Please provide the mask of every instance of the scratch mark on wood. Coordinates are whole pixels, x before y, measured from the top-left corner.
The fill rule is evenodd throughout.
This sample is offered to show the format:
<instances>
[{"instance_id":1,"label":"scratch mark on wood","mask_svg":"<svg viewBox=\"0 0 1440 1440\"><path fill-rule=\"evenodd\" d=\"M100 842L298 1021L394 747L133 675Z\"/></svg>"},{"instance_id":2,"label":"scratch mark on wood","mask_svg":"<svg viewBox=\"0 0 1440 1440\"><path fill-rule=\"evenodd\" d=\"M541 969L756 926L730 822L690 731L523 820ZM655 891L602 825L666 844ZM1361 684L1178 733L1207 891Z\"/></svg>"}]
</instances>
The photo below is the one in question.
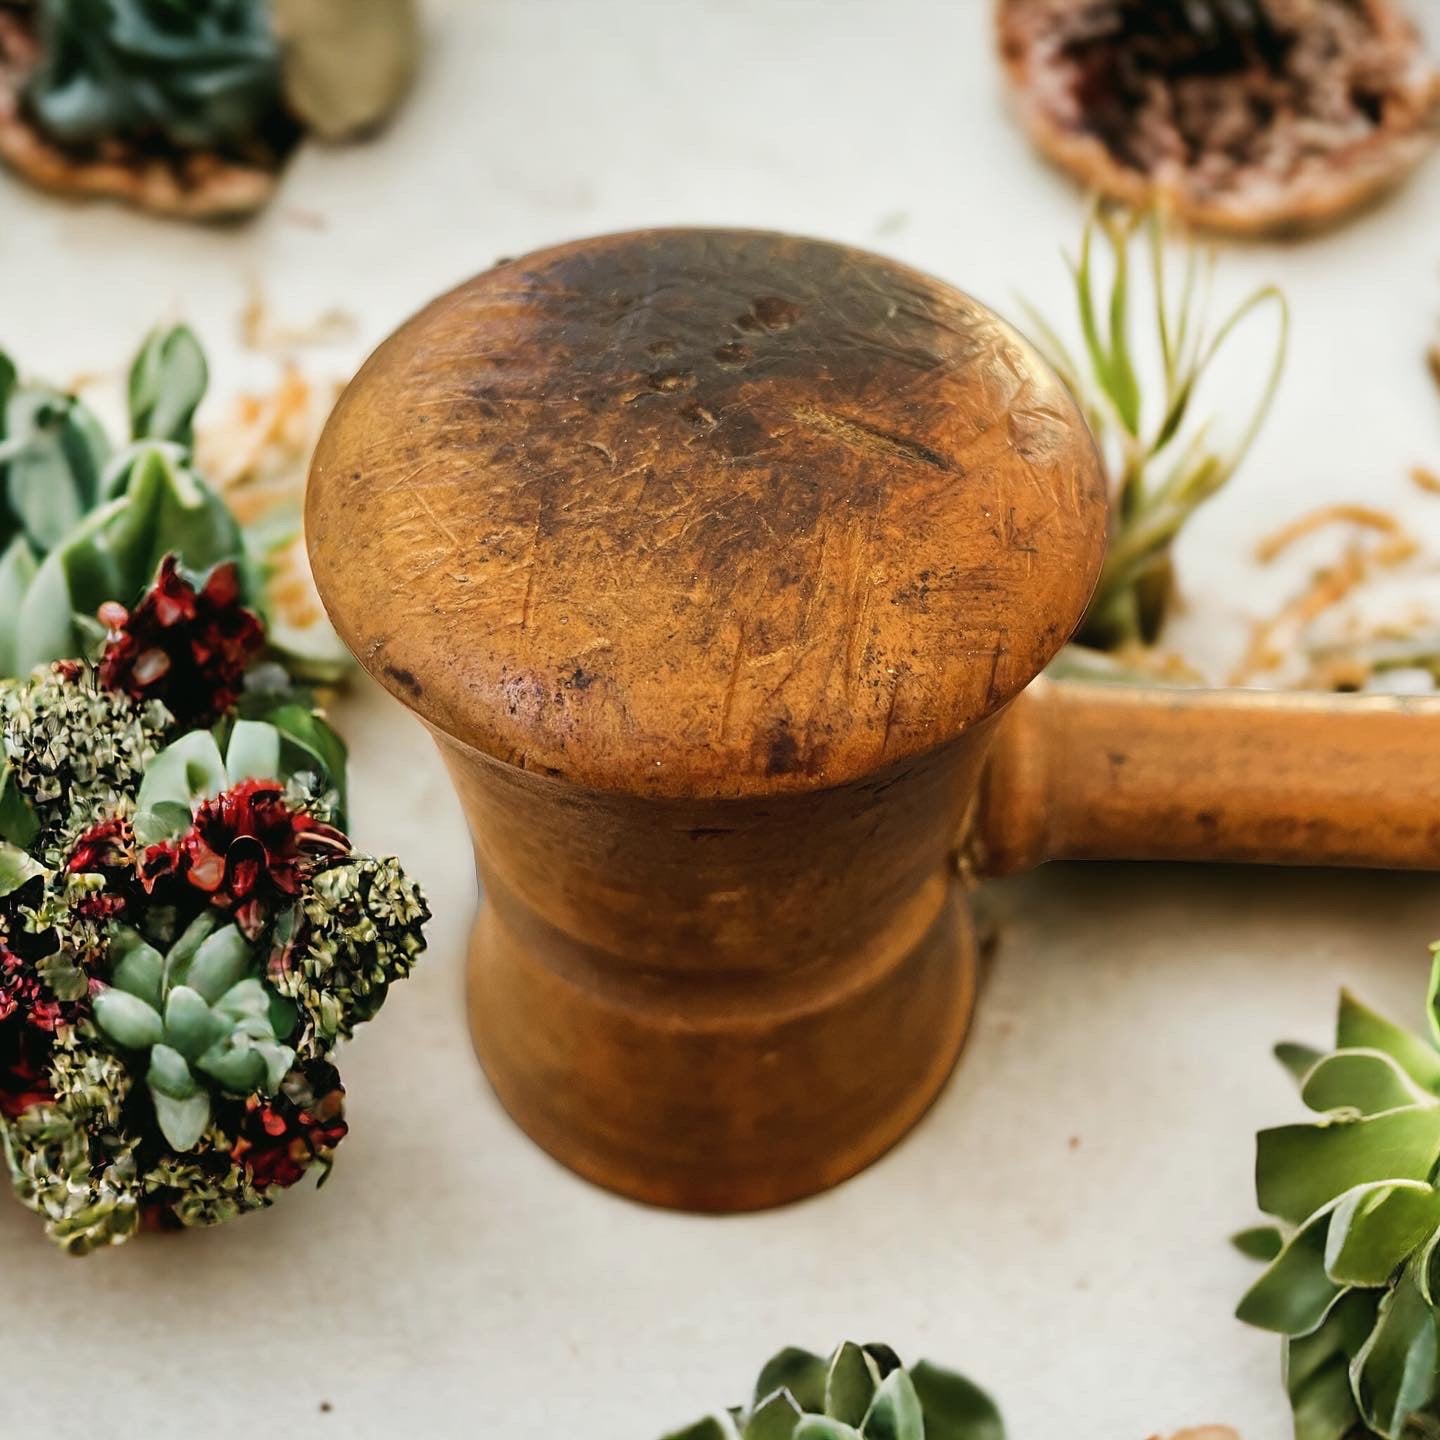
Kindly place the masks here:
<instances>
[{"instance_id":1,"label":"scratch mark on wood","mask_svg":"<svg viewBox=\"0 0 1440 1440\"><path fill-rule=\"evenodd\" d=\"M811 428L824 432L853 447L949 472L953 467L947 458L923 442L811 405L801 405L792 410L793 417Z\"/></svg>"},{"instance_id":2,"label":"scratch mark on wood","mask_svg":"<svg viewBox=\"0 0 1440 1440\"><path fill-rule=\"evenodd\" d=\"M460 546L459 539L451 529L445 524L437 514L426 497L422 489L414 489L411 493L429 518L437 531L445 537L452 550L458 550Z\"/></svg>"},{"instance_id":3,"label":"scratch mark on wood","mask_svg":"<svg viewBox=\"0 0 1440 1440\"><path fill-rule=\"evenodd\" d=\"M746 639L744 626L741 622L738 632L736 647L729 678L723 698L720 718L719 737L723 742L728 736L729 724L734 701L740 679Z\"/></svg>"},{"instance_id":4,"label":"scratch mark on wood","mask_svg":"<svg viewBox=\"0 0 1440 1440\"><path fill-rule=\"evenodd\" d=\"M883 761L886 755L889 740L893 729L900 688L901 677L898 671L894 676L879 749L879 758Z\"/></svg>"}]
</instances>

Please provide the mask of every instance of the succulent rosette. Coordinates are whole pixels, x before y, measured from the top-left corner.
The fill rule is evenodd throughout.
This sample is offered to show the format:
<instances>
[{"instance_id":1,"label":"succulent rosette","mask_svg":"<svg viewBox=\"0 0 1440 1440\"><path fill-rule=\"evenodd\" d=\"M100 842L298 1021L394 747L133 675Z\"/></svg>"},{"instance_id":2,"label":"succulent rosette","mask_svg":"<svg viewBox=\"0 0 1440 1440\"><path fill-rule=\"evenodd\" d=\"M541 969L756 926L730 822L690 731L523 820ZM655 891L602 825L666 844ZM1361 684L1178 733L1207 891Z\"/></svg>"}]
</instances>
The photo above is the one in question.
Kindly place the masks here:
<instances>
[{"instance_id":1,"label":"succulent rosette","mask_svg":"<svg viewBox=\"0 0 1440 1440\"><path fill-rule=\"evenodd\" d=\"M795 1347L782 1350L761 1369L750 1404L714 1414L668 1436L664 1440L1004 1440L1004 1425L993 1401L965 1377L924 1360L908 1370L893 1350L886 1345L845 1343L827 1359Z\"/></svg>"},{"instance_id":2,"label":"succulent rosette","mask_svg":"<svg viewBox=\"0 0 1440 1440\"><path fill-rule=\"evenodd\" d=\"M1440 1079L1440 947L1436 947L1429 1002L1429 1034L1423 1037L1394 1024L1344 992L1340 1001L1335 1048L1326 1052L1288 1043L1277 1047L1277 1055L1299 1081L1302 1099L1319 1119L1260 1132L1255 1173L1259 1207L1278 1222L1236 1236L1241 1251L1268 1264L1239 1306L1239 1318L1283 1336L1284 1378L1294 1411L1296 1440L1400 1440L1440 1433Z\"/></svg>"},{"instance_id":3,"label":"succulent rosette","mask_svg":"<svg viewBox=\"0 0 1440 1440\"><path fill-rule=\"evenodd\" d=\"M419 53L417 0L0 0L0 159L37 184L64 192L120 198L159 213L202 219L247 214L270 197L280 170L304 132L339 141L381 125L407 90Z\"/></svg>"},{"instance_id":4,"label":"succulent rosette","mask_svg":"<svg viewBox=\"0 0 1440 1440\"><path fill-rule=\"evenodd\" d=\"M260 568L228 510L189 464L190 417L203 389L203 359L183 331L151 339L131 373L132 447L116 457L78 401L0 376L0 599L8 585L14 608L0 607L0 1139L14 1190L64 1250L83 1254L147 1228L209 1225L267 1205L313 1170L323 1178L346 1131L343 1084L333 1062L334 1045L375 1013L424 948L425 899L396 861L356 854L345 830L345 746L273 651L253 603Z\"/></svg>"}]
</instances>

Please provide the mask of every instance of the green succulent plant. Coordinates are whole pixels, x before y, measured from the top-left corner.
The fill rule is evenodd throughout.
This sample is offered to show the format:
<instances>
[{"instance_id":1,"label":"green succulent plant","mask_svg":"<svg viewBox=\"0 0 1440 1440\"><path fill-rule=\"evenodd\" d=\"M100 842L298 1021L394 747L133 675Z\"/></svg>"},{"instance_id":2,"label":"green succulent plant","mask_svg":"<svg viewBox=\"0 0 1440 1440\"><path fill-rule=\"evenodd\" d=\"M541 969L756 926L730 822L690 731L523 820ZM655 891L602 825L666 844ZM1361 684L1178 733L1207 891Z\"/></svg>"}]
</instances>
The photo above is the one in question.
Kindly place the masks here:
<instances>
[{"instance_id":1,"label":"green succulent plant","mask_svg":"<svg viewBox=\"0 0 1440 1440\"><path fill-rule=\"evenodd\" d=\"M214 913L204 912L163 955L135 932L118 927L111 944L116 962L108 985L92 998L95 1023L106 1038L126 1051L149 1053L147 1081L161 1131L174 1149L183 1153L196 1147L213 1116L212 1091L239 1096L276 1093L295 1059L295 1050L281 1041L295 1028L296 1014L293 1004L269 992L259 978L256 953L233 924L217 928Z\"/></svg>"},{"instance_id":2,"label":"green succulent plant","mask_svg":"<svg viewBox=\"0 0 1440 1440\"><path fill-rule=\"evenodd\" d=\"M131 605L169 553L189 569L203 572L226 560L242 560L245 548L240 528L224 503L195 472L189 457L193 413L206 387L206 364L195 338L184 326L152 333L136 357L129 375L130 443L115 451L94 414L77 398L40 383L22 383L11 360L0 353L0 676L24 674L39 664L86 653L100 636L94 613L106 600Z\"/></svg>"},{"instance_id":3,"label":"green succulent plant","mask_svg":"<svg viewBox=\"0 0 1440 1440\"><path fill-rule=\"evenodd\" d=\"M663 1440L1004 1440L1004 1427L997 1409L987 1395L962 1376L924 1361L907 1371L893 1350L883 1345L845 1343L827 1359L795 1347L781 1351L762 1368L750 1406L729 1409L667 1436Z\"/></svg>"},{"instance_id":4,"label":"green succulent plant","mask_svg":"<svg viewBox=\"0 0 1440 1440\"><path fill-rule=\"evenodd\" d=\"M1111 477L1111 527L1108 551L1094 596L1075 636L1075 646L1061 656L1061 671L1085 669L1086 653L1156 640L1173 597L1171 546L1197 509L1223 489L1243 461L1268 416L1282 373L1288 347L1289 315L1284 295L1273 285L1256 289L1213 328L1206 322L1205 307L1213 263L1188 246L1179 292L1172 305L1163 222L1155 212L1145 218L1116 205L1097 205L1084 226L1078 258L1071 262L1084 363L1034 307L1026 306L1039 346L1083 408ZM1277 313L1277 336L1268 372L1238 439L1226 449L1214 440L1211 420L1194 421L1194 401L1206 374L1244 320L1269 306ZM1155 342L1163 383L1157 404L1146 406L1136 359L1137 344L1131 299L1132 239L1144 223L1154 301ZM1098 231L1111 252L1110 290L1103 304L1099 304L1095 244Z\"/></svg>"},{"instance_id":5,"label":"green succulent plant","mask_svg":"<svg viewBox=\"0 0 1440 1440\"><path fill-rule=\"evenodd\" d=\"M1235 1239L1242 1251L1268 1265L1238 1306L1240 1319L1284 1336L1284 1377L1294 1412L1296 1440L1356 1440L1364 1435L1396 1440L1440 1435L1440 1136L1440 954L1437 949L1429 996L1430 1036L1422 1038L1378 1015L1346 992L1340 1001L1335 1049L1323 1052L1292 1044L1277 1046L1277 1055L1300 1082L1301 1098L1321 1119L1264 1131L1257 1138L1256 1184L1259 1207L1280 1223L1245 1231Z\"/></svg>"},{"instance_id":6,"label":"green succulent plant","mask_svg":"<svg viewBox=\"0 0 1440 1440\"><path fill-rule=\"evenodd\" d=\"M80 146L118 137L143 141L158 139L178 148L247 149L282 117L280 45L272 23L269 0L38 0L38 33L42 58L27 87L26 103L41 128L61 145Z\"/></svg>"}]
</instances>

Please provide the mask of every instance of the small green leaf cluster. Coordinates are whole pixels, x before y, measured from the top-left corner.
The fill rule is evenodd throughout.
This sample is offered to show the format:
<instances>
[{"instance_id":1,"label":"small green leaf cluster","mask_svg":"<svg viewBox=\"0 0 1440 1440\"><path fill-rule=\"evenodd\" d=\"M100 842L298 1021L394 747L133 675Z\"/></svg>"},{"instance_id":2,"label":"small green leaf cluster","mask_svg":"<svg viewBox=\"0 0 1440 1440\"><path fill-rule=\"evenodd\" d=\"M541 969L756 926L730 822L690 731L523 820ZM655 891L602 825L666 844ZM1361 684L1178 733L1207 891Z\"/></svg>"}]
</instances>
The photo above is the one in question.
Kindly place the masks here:
<instances>
[{"instance_id":1,"label":"small green leaf cluster","mask_svg":"<svg viewBox=\"0 0 1440 1440\"><path fill-rule=\"evenodd\" d=\"M304 1048L328 1048L338 1038L349 1038L355 1026L373 1018L383 1004L393 983L406 977L425 947L423 928L431 914L419 888L394 858L358 857L328 868L315 877L309 894L288 922L300 937L292 946L282 936L279 959L270 972L275 989L299 1003L310 1022Z\"/></svg>"},{"instance_id":2,"label":"small green leaf cluster","mask_svg":"<svg viewBox=\"0 0 1440 1440\"><path fill-rule=\"evenodd\" d=\"M1363 1435L1395 1440L1440 1428L1440 1090L1440 1020L1435 1012L1440 962L1438 952L1429 995L1430 1036L1423 1039L1373 1012L1347 993L1341 996L1335 1049L1326 1053L1295 1045L1278 1046L1277 1054L1299 1080L1302 1100L1321 1119L1264 1131L1258 1137L1256 1170L1258 1206L1279 1222L1235 1237L1243 1252L1269 1263L1237 1309L1241 1319L1284 1336L1285 1381L1294 1411L1297 1440L1347 1440Z\"/></svg>"},{"instance_id":3,"label":"small green leaf cluster","mask_svg":"<svg viewBox=\"0 0 1440 1440\"><path fill-rule=\"evenodd\" d=\"M69 147L93 145L109 139L160 140L180 149L254 150L280 115L280 48L266 0L38 0L41 62L27 86L26 100L31 113L48 136Z\"/></svg>"},{"instance_id":4,"label":"small green leaf cluster","mask_svg":"<svg viewBox=\"0 0 1440 1440\"><path fill-rule=\"evenodd\" d=\"M86 654L102 636L94 615L107 600L130 606L153 578L162 558L173 553L187 569L203 573L223 562L244 560L243 533L226 506L196 472L191 461L192 417L208 383L204 356L193 334L182 326L148 336L132 365L129 378L130 444L115 449L94 414L77 398L40 383L22 383L12 362L0 353L0 676L24 675L41 664Z\"/></svg>"},{"instance_id":5,"label":"small green leaf cluster","mask_svg":"<svg viewBox=\"0 0 1440 1440\"><path fill-rule=\"evenodd\" d=\"M161 749L171 717L159 703L135 703L124 695L101 688L90 666L68 670L41 669L25 681L0 680L0 838L20 846L37 846L45 856L134 793L148 764Z\"/></svg>"},{"instance_id":6,"label":"small green leaf cluster","mask_svg":"<svg viewBox=\"0 0 1440 1440\"><path fill-rule=\"evenodd\" d=\"M1155 330L1162 385L1157 405L1145 405L1131 298L1131 243L1142 217L1120 207L1104 203L1093 210L1084 227L1078 258L1071 263L1083 347L1084 365L1033 306L1027 308L1039 345L1085 412L1112 475L1110 544L1097 588L1075 637L1077 645L1102 652L1156 640L1174 592L1170 556L1174 541L1198 508L1221 490L1242 463L1268 416L1282 374L1288 346L1289 318L1285 296L1273 285L1256 289L1212 329L1204 318L1213 258L1202 260L1192 245L1187 250L1179 294L1172 304L1165 249L1165 228L1157 214L1149 215L1147 229ZM1237 440L1225 448L1214 439L1211 419L1192 423L1196 393L1232 337L1248 318L1268 307L1276 311L1277 337L1267 375ZM1109 294L1101 303L1094 252L1097 231L1105 238L1112 258Z\"/></svg>"},{"instance_id":7,"label":"small green leaf cluster","mask_svg":"<svg viewBox=\"0 0 1440 1440\"><path fill-rule=\"evenodd\" d=\"M794 1347L780 1352L761 1370L751 1405L711 1416L668 1436L664 1440L1004 1440L1004 1428L998 1411L987 1395L962 1376L925 1361L907 1370L889 1346L845 1343L827 1359Z\"/></svg>"},{"instance_id":8,"label":"small green leaf cluster","mask_svg":"<svg viewBox=\"0 0 1440 1440\"><path fill-rule=\"evenodd\" d=\"M138 1230L142 1192L134 1153L138 1142L90 1127L68 1106L56 1104L33 1107L14 1120L0 1124L0 1139L17 1199L44 1218L47 1234L66 1253L82 1255L129 1238Z\"/></svg>"},{"instance_id":9,"label":"small green leaf cluster","mask_svg":"<svg viewBox=\"0 0 1440 1440\"><path fill-rule=\"evenodd\" d=\"M270 1197L255 1184L248 1171L241 1165L223 1159L228 1148L227 1136L212 1131L207 1136L206 1152L197 1156L165 1157L145 1173L142 1184L146 1197L163 1197L170 1211L183 1226L199 1228L225 1223L245 1213L268 1207Z\"/></svg>"}]
</instances>

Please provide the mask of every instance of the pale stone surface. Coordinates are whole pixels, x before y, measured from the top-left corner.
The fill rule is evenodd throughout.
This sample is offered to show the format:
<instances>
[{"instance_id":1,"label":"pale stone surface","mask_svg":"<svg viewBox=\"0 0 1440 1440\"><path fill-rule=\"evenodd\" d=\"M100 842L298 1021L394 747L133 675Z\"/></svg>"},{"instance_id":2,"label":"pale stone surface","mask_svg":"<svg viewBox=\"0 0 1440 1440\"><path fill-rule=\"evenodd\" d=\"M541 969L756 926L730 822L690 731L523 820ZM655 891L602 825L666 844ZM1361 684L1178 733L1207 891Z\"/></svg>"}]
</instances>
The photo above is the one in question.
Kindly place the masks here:
<instances>
[{"instance_id":1,"label":"pale stone surface","mask_svg":"<svg viewBox=\"0 0 1440 1440\"><path fill-rule=\"evenodd\" d=\"M292 1437L642 1440L742 1391L761 1360L780 1344L875 1338L964 1367L1002 1398L1014 1435L1128 1440L1218 1421L1258 1438L1286 1432L1276 1344L1230 1318L1252 1268L1225 1247L1226 1234L1251 1220L1251 1132L1298 1113L1290 1085L1267 1053L1277 1037L1324 1039L1339 984L1418 1020L1430 937L1440 933L1440 886L1431 878L1108 867L1057 869L999 889L990 902L1007 918L972 1042L956 1078L918 1133L873 1171L825 1198L779 1213L725 1221L648 1212L598 1193L553 1166L504 1120L471 1059L462 1018L460 961L474 890L459 814L426 738L396 707L366 688L338 716L352 741L359 840L406 857L436 902L430 959L343 1057L354 1127L331 1185L217 1233L143 1242L80 1264L50 1253L21 1209L0 1198L0 1436ZM219 391L257 377L233 346L235 319L253 275L288 321L343 303L359 315L362 350L431 294L502 255L583 232L688 220L775 226L883 248L1013 312L1016 290L1063 314L1067 284L1056 251L1074 240L1080 205L1004 120L981 0L455 0L432 8L429 71L393 130L371 147L301 154L271 211L250 228L204 231L55 203L0 180L0 342L41 374L120 365L156 317L185 315L214 349ZM1440 542L1440 510L1406 483L1410 463L1440 460L1440 411L1419 359L1440 310L1439 165L1377 214L1323 241L1225 252L1224 290L1279 276L1296 306L1296 351L1277 416L1240 483L1199 521L1182 554L1186 588L1207 616L1269 607L1296 577L1256 570L1247 547L1260 531L1328 498L1392 505Z\"/></svg>"}]
</instances>

